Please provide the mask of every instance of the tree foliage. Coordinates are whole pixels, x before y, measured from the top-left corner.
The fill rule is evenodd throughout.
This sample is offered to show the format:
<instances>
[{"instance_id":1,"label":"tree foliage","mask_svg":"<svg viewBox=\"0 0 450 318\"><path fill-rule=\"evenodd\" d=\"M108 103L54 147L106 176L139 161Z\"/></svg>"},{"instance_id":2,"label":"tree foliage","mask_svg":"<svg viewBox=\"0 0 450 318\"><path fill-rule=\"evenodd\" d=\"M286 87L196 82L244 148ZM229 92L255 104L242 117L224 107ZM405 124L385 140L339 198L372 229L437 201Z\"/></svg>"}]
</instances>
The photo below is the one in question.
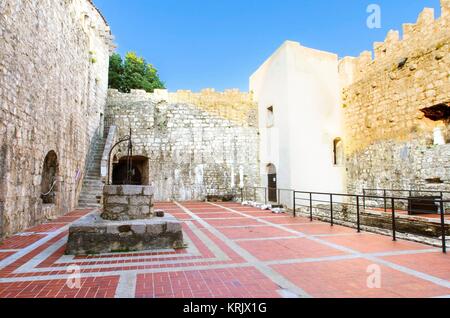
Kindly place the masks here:
<instances>
[{"instance_id":1,"label":"tree foliage","mask_svg":"<svg viewBox=\"0 0 450 318\"><path fill-rule=\"evenodd\" d=\"M110 57L109 78L109 87L112 88L117 89L122 92L129 93L131 89L142 89L150 93L157 89L165 89L165 84L160 79L157 70L150 64L146 62L144 58L140 57L134 52L128 52L125 57L125 61L117 52Z\"/></svg>"}]
</instances>

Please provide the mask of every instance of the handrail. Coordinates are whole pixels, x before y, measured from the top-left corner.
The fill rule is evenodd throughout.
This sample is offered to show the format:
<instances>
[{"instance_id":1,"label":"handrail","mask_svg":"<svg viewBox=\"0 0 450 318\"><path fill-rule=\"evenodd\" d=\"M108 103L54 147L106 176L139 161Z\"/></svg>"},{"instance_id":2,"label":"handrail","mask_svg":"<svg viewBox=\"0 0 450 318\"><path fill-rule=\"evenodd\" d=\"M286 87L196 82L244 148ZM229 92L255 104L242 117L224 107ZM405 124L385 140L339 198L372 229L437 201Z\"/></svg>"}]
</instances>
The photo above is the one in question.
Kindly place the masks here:
<instances>
[{"instance_id":1,"label":"handrail","mask_svg":"<svg viewBox=\"0 0 450 318\"><path fill-rule=\"evenodd\" d=\"M392 227L392 234L394 242L397 238L396 219L397 219L396 212L397 214L396 201L407 201L408 205L415 199L410 197L391 196L387 196L385 191L384 196L360 194L353 194L331 193L321 192L301 191L275 188L261 187L247 187L241 190L243 194L246 189L253 189L256 202L256 190L260 189L264 189L267 204L267 195L269 190L284 191L288 191L293 192L293 213L295 218L297 214L297 206L309 208L310 214L310 220L313 221L313 216L314 202L328 203L330 207L321 207L320 210L325 210L330 212L330 222L332 227L334 224L334 205L338 204L356 207L357 221L357 231L361 232L361 206L360 202L363 198L363 210L366 210L366 199L379 199L384 201L384 208L387 213L389 200L391 204L390 208ZM444 204L446 203L450 203L450 199L444 199L442 195L439 197L429 197L419 198L423 202L431 202L438 206L439 206L440 216L442 247L443 253L446 253L446 233L445 218L446 212ZM334 199L338 197L351 198L356 199L356 203L338 202ZM313 195L328 196L329 200L321 199L314 199ZM309 206L303 205L298 205L298 200L309 201ZM298 198L298 194L307 194L310 198ZM408 211L412 212L413 210L408 207ZM319 209L317 205L314 208Z\"/></svg>"},{"instance_id":2,"label":"handrail","mask_svg":"<svg viewBox=\"0 0 450 318\"><path fill-rule=\"evenodd\" d=\"M437 189L436 190L432 190L428 189L429 190L422 190L398 189L394 189L376 188L373 189L369 188L365 188L362 190L373 191L382 191L401 192L422 192L426 193L429 192L433 193L437 192L450 193L450 191L445 191Z\"/></svg>"},{"instance_id":3,"label":"handrail","mask_svg":"<svg viewBox=\"0 0 450 318\"><path fill-rule=\"evenodd\" d=\"M435 193L436 194L440 194L442 197L444 193L445 194L450 194L450 191L438 190L410 190L390 189L372 189L364 188L363 191L364 193L369 191L384 192L384 193L391 192L407 192L411 195L414 193L427 193L431 194Z\"/></svg>"},{"instance_id":4,"label":"handrail","mask_svg":"<svg viewBox=\"0 0 450 318\"><path fill-rule=\"evenodd\" d=\"M108 131L108 135L106 139L104 150L102 155L100 173L101 173L101 177L103 182L106 183L109 176L108 174L109 168L108 163L109 165L109 154L111 149L113 145L117 140L117 128L115 125L111 125Z\"/></svg>"},{"instance_id":5,"label":"handrail","mask_svg":"<svg viewBox=\"0 0 450 318\"><path fill-rule=\"evenodd\" d=\"M42 194L40 195L45 197L50 195L53 191L55 186L56 186L57 182L56 180L55 180L52 185L49 191L46 193L45 194L41 193Z\"/></svg>"}]
</instances>

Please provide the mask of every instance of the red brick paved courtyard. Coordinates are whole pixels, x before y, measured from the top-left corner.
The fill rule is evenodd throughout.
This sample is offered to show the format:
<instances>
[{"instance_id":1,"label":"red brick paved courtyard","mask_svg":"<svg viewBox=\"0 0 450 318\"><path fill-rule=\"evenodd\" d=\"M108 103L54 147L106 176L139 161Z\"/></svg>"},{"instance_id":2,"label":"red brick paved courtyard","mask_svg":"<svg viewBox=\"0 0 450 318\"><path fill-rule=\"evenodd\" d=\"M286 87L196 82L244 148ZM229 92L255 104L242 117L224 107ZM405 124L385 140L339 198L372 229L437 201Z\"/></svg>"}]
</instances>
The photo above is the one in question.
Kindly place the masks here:
<instances>
[{"instance_id":1,"label":"red brick paved courtyard","mask_svg":"<svg viewBox=\"0 0 450 318\"><path fill-rule=\"evenodd\" d=\"M192 298L253 298L304 297L450 297L450 256L442 254L440 249L421 244L404 241L393 242L389 237L366 233L357 234L355 230L336 225L332 227L328 224L297 217L274 214L232 203L219 203L184 202L180 203L158 203L157 207L163 209L182 220L187 248L183 250L169 250L76 257L64 255L69 224L93 211L89 210L75 211L53 222L32 228L3 242L0 246L0 298L114 298L134 297L165 298L175 297ZM371 284L373 276L380 285ZM79 276L79 282L72 279Z\"/></svg>"}]
</instances>

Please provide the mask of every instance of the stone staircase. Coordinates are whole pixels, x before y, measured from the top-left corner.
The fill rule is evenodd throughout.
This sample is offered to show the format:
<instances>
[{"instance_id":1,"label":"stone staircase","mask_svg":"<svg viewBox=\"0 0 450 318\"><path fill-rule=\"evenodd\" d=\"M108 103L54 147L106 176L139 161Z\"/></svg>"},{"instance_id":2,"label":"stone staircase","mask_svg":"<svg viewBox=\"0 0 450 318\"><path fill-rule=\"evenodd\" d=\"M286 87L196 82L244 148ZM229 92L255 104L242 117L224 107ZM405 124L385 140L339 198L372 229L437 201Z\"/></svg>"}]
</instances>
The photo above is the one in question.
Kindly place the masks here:
<instances>
[{"instance_id":1,"label":"stone staircase","mask_svg":"<svg viewBox=\"0 0 450 318\"><path fill-rule=\"evenodd\" d=\"M103 138L98 138L95 142L93 146L90 160L89 165L87 169L87 173L84 179L82 188L78 203L78 207L80 208L101 207L101 199L104 185L101 179L101 162L106 140Z\"/></svg>"}]
</instances>

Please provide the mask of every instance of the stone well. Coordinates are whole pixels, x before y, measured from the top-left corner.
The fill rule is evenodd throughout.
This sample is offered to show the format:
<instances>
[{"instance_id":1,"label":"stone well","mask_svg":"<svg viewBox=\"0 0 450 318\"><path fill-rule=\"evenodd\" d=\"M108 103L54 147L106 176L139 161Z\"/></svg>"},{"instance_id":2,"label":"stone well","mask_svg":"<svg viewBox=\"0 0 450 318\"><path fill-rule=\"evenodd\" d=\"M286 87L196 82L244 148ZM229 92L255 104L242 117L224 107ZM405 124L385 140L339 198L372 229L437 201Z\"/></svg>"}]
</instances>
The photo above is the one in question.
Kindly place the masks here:
<instances>
[{"instance_id":1,"label":"stone well","mask_svg":"<svg viewBox=\"0 0 450 318\"><path fill-rule=\"evenodd\" d=\"M140 186L122 185L120 186L105 186L103 192L103 212L101 216L104 220L119 221L123 221L145 219L153 218L153 195L154 191L152 186Z\"/></svg>"},{"instance_id":2,"label":"stone well","mask_svg":"<svg viewBox=\"0 0 450 318\"><path fill-rule=\"evenodd\" d=\"M162 217L155 217L153 211L153 188L149 186L104 186L103 201L104 206L102 211L93 213L74 223L70 228L66 254L71 255L84 255L121 252L129 252L162 249L175 249L184 247L181 221L170 215L166 214Z\"/></svg>"}]
</instances>

